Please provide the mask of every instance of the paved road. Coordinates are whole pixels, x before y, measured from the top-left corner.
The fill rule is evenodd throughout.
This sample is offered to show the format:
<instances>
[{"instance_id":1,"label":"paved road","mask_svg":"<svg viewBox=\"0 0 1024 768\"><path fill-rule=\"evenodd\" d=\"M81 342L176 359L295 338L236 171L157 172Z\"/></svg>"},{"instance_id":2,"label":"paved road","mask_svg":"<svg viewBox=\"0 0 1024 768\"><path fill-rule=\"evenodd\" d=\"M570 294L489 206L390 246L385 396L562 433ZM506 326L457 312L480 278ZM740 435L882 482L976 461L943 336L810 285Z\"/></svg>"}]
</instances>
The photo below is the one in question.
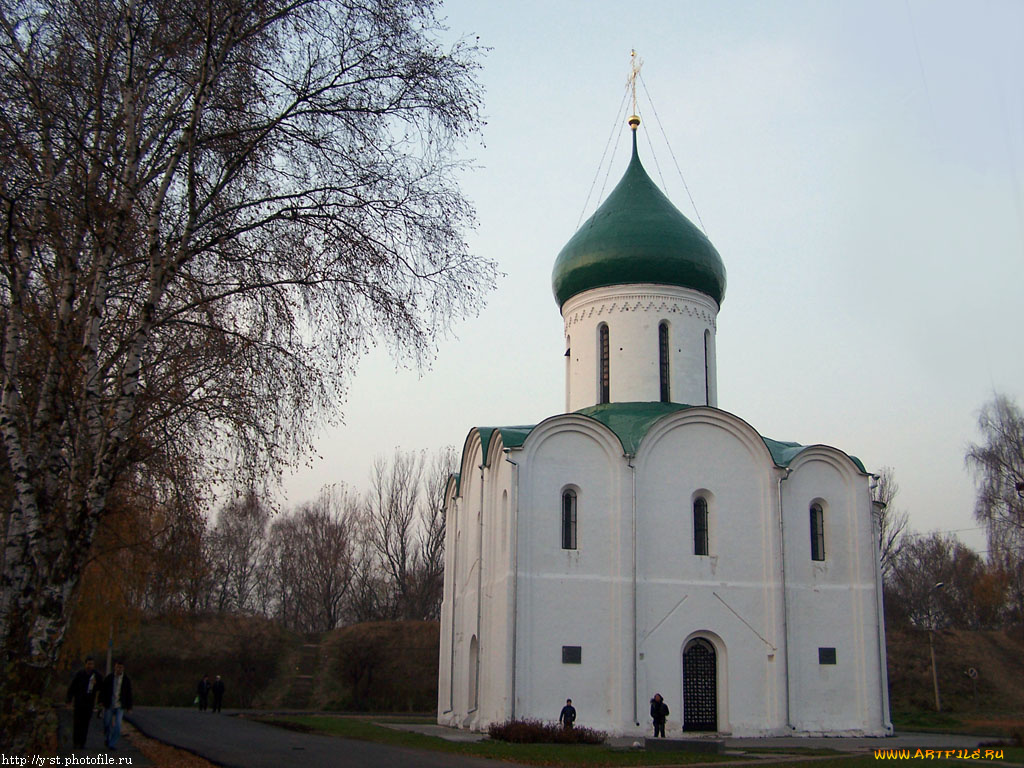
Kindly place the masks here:
<instances>
[{"instance_id":1,"label":"paved road","mask_svg":"<svg viewBox=\"0 0 1024 768\"><path fill-rule=\"evenodd\" d=\"M501 768L513 768L513 764L440 752L425 751L286 730L240 717L182 708L139 707L128 718L145 735L192 752L227 768L286 768L291 765L306 768ZM877 748L890 749L911 748L972 748L992 738L936 734L902 733L886 739L852 738L811 738L803 737L744 739L725 738L727 748L798 748L821 747L844 750L861 751Z\"/></svg>"},{"instance_id":2,"label":"paved road","mask_svg":"<svg viewBox=\"0 0 1024 768\"><path fill-rule=\"evenodd\" d=\"M291 731L238 717L183 708L138 707L131 714L130 721L147 736L189 751L227 768L286 768L291 765L306 768L462 768L497 768L512 764L477 758L470 758L448 753L423 751L387 745Z\"/></svg>"},{"instance_id":3,"label":"paved road","mask_svg":"<svg viewBox=\"0 0 1024 768\"><path fill-rule=\"evenodd\" d=\"M141 753L123 732L116 751L112 752L105 747L102 720L96 717L92 718L88 729L85 749L75 750L72 745L72 735L73 727L71 710L60 707L57 711L58 717L58 756L65 757L94 758L99 755L110 755L115 758L129 758L131 766L147 767L152 765L151 761Z\"/></svg>"}]
</instances>

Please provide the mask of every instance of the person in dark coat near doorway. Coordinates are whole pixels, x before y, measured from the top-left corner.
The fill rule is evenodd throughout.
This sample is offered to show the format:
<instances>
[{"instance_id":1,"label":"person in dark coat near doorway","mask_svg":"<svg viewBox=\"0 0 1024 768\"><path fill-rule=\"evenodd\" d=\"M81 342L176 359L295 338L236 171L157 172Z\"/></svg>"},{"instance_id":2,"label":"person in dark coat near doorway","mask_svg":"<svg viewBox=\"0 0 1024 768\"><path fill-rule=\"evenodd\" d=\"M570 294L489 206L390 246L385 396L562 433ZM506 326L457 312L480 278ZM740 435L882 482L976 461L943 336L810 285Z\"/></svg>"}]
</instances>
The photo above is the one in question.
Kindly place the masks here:
<instances>
[{"instance_id":1,"label":"person in dark coat near doorway","mask_svg":"<svg viewBox=\"0 0 1024 768\"><path fill-rule=\"evenodd\" d=\"M212 712L221 712L222 701L225 689L225 685L220 675L217 675L211 689L213 697L212 704Z\"/></svg>"},{"instance_id":2,"label":"person in dark coat near doorway","mask_svg":"<svg viewBox=\"0 0 1024 768\"><path fill-rule=\"evenodd\" d=\"M566 700L566 704L562 709L560 714L559 721L565 729L572 729L576 718L576 711L572 704L571 698Z\"/></svg>"},{"instance_id":3,"label":"person in dark coat near doorway","mask_svg":"<svg viewBox=\"0 0 1024 768\"><path fill-rule=\"evenodd\" d=\"M211 690L211 684L208 673L200 679L200 680L197 686L197 695L199 711L204 711L207 709L208 705L209 694Z\"/></svg>"},{"instance_id":4,"label":"person in dark coat near doorway","mask_svg":"<svg viewBox=\"0 0 1024 768\"><path fill-rule=\"evenodd\" d=\"M73 747L77 749L84 748L86 742L89 723L95 707L95 702L101 683L100 675L95 669L95 660L91 657L87 657L84 664L84 668L76 673L67 691L67 702L69 706L73 706Z\"/></svg>"},{"instance_id":5,"label":"person in dark coat near doorway","mask_svg":"<svg viewBox=\"0 0 1024 768\"><path fill-rule=\"evenodd\" d=\"M650 712L654 726L654 736L665 738L665 726L666 720L670 712L660 693L656 693L651 700L651 707Z\"/></svg>"}]
</instances>

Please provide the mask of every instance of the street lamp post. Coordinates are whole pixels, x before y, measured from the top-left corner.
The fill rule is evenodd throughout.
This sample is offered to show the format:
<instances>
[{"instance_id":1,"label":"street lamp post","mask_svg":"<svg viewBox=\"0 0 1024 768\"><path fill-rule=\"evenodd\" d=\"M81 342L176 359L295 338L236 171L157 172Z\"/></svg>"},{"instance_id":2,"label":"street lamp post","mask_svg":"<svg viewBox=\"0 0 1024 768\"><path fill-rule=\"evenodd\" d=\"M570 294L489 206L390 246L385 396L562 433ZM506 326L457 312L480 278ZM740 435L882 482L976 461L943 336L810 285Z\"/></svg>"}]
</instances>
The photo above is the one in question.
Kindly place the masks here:
<instances>
[{"instance_id":1,"label":"street lamp post","mask_svg":"<svg viewBox=\"0 0 1024 768\"><path fill-rule=\"evenodd\" d=\"M936 712L941 712L940 698L933 638L935 629L933 601L933 593L945 586L945 582L937 582L929 591L929 645L931 661L931 666Z\"/></svg>"}]
</instances>

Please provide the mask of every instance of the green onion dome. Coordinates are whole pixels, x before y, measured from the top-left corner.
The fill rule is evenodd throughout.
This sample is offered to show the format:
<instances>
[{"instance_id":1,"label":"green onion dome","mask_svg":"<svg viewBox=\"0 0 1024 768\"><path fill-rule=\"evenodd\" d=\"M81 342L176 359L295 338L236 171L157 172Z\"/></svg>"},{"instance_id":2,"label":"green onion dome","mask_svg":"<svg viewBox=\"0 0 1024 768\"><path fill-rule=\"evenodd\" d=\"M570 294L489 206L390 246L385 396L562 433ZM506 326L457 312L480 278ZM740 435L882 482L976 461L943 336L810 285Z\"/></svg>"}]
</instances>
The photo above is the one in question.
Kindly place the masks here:
<instances>
[{"instance_id":1,"label":"green onion dome","mask_svg":"<svg viewBox=\"0 0 1024 768\"><path fill-rule=\"evenodd\" d=\"M604 202L562 249L555 262L552 277L553 292L560 307L572 296L594 288L635 283L650 283L690 288L710 296L721 306L726 286L725 267L717 251L705 235L679 211L649 177L639 160L634 126L632 157L624 176Z\"/></svg>"}]
</instances>

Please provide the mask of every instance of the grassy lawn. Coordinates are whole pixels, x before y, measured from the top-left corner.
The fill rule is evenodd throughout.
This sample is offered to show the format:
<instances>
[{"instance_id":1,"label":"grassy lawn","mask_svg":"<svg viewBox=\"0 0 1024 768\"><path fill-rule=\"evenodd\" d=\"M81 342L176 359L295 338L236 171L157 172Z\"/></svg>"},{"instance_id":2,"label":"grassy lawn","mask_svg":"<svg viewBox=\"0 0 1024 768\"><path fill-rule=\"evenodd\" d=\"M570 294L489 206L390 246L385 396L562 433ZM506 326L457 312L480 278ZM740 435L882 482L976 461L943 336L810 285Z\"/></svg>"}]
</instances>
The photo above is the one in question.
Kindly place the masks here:
<instances>
[{"instance_id":1,"label":"grassy lawn","mask_svg":"<svg viewBox=\"0 0 1024 768\"><path fill-rule=\"evenodd\" d=\"M516 744L488 741L469 743L450 742L436 737L396 730L380 726L376 722L398 722L433 723L431 718L405 717L363 717L312 715L308 716L271 716L259 718L263 722L282 727L404 747L503 760L530 765L559 766L679 766L715 762L727 763L751 758L684 751L622 751L591 745ZM870 755L846 755L830 750L796 748L791 750L759 749L746 751L761 754L799 755L802 760L778 762L764 757L757 762L767 761L773 768L867 768L880 762ZM966 761L927 760L928 768L948 768L957 765L963 768ZM1015 762L1008 749L1004 762Z\"/></svg>"},{"instance_id":2,"label":"grassy lawn","mask_svg":"<svg viewBox=\"0 0 1024 768\"><path fill-rule=\"evenodd\" d=\"M398 746L503 760L533 765L558 766L612 766L679 765L710 762L727 762L737 758L713 754L690 752L669 752L617 751L598 745L515 744L489 741L470 743L450 742L439 738L382 727L366 719L334 716L274 716L259 719L270 724L355 739L378 742ZM849 760L842 760L842 766L849 766ZM424 722L409 717L414 722Z\"/></svg>"},{"instance_id":3,"label":"grassy lawn","mask_svg":"<svg viewBox=\"0 0 1024 768\"><path fill-rule=\"evenodd\" d=\"M1024 747L1015 746L1002 748L1004 752L1004 761L1013 763L1024 764Z\"/></svg>"},{"instance_id":4,"label":"grassy lawn","mask_svg":"<svg viewBox=\"0 0 1024 768\"><path fill-rule=\"evenodd\" d=\"M948 713L924 712L894 712L892 716L893 725L897 731L940 732L982 736L988 735L1010 737L1022 730L1020 723L1024 718L1020 716L990 715L974 713L962 715Z\"/></svg>"},{"instance_id":5,"label":"grassy lawn","mask_svg":"<svg viewBox=\"0 0 1024 768\"><path fill-rule=\"evenodd\" d=\"M955 715L947 713L927 712L919 712L905 713L893 712L892 717L893 727L898 731L961 733L967 733L968 725Z\"/></svg>"}]
</instances>

